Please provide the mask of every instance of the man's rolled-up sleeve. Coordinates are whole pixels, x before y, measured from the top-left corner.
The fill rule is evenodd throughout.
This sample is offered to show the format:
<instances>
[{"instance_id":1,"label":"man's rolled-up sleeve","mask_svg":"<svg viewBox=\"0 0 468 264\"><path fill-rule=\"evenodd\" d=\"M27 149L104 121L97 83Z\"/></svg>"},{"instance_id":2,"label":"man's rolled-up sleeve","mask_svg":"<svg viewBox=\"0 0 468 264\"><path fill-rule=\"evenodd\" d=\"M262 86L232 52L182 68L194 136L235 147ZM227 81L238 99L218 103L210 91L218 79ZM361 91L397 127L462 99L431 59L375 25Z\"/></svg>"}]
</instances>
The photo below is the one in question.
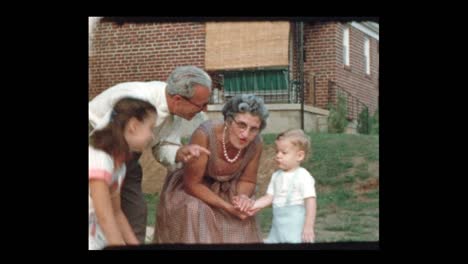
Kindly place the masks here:
<instances>
[{"instance_id":1,"label":"man's rolled-up sleeve","mask_svg":"<svg viewBox=\"0 0 468 264\"><path fill-rule=\"evenodd\" d=\"M175 158L176 160L176 153L180 147L181 146L176 144L167 142L159 142L159 143L152 147L152 150L153 156L158 162L164 166L169 170L173 170L179 168L183 164L179 163L176 163Z\"/></svg>"}]
</instances>

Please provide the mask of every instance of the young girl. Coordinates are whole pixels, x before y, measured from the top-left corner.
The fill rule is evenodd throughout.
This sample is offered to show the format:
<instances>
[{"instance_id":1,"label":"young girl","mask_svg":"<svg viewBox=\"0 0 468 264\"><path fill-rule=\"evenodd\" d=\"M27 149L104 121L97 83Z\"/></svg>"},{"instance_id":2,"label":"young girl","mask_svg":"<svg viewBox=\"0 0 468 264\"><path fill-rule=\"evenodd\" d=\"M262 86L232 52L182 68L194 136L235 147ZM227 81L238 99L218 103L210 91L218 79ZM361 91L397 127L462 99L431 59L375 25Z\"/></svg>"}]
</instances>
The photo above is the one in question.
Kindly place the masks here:
<instances>
[{"instance_id":1,"label":"young girl","mask_svg":"<svg viewBox=\"0 0 468 264\"><path fill-rule=\"evenodd\" d=\"M140 244L121 209L120 202L120 189L126 170L125 161L129 159L132 151L141 152L153 141L153 130L156 120L156 109L152 104L138 99L125 98L118 101L111 112L104 119L103 124L99 124L90 136L89 157L89 249L101 249L109 245L115 245Z\"/></svg>"},{"instance_id":2,"label":"young girl","mask_svg":"<svg viewBox=\"0 0 468 264\"><path fill-rule=\"evenodd\" d=\"M300 166L301 162L305 160L309 151L310 143L309 139L301 129L289 130L278 135L275 142L276 148L276 153L275 160L279 169L273 174L267 190L267 194L255 201L253 205L247 211L248 215L253 215L261 209L273 204L273 216L272 227L265 243L313 243L315 238L314 228L316 211L316 202L315 181L308 171Z\"/></svg>"}]
</instances>

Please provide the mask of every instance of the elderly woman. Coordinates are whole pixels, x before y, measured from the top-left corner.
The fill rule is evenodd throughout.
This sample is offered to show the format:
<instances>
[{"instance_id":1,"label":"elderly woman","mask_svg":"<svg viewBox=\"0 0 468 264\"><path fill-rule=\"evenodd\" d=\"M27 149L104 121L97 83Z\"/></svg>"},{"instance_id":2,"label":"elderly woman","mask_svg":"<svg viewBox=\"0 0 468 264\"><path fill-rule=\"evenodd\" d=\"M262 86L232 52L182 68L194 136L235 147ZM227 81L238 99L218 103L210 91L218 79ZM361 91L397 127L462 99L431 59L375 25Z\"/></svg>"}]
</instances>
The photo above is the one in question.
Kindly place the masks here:
<instances>
[{"instance_id":1,"label":"elderly woman","mask_svg":"<svg viewBox=\"0 0 468 264\"><path fill-rule=\"evenodd\" d=\"M191 138L191 144L197 144L210 150L210 155L202 153L199 158L187 163L181 168L168 175L163 186L157 211L154 242L161 243L258 243L262 241L260 229L254 217L250 217L234 206L234 201L242 208L251 206L256 184L258 167L262 149L262 142L260 133L266 126L266 120L269 114L261 98L251 95L242 94L234 97L224 105L222 112L224 117L224 122L220 120L210 120L203 123L193 134Z\"/></svg>"}]
</instances>

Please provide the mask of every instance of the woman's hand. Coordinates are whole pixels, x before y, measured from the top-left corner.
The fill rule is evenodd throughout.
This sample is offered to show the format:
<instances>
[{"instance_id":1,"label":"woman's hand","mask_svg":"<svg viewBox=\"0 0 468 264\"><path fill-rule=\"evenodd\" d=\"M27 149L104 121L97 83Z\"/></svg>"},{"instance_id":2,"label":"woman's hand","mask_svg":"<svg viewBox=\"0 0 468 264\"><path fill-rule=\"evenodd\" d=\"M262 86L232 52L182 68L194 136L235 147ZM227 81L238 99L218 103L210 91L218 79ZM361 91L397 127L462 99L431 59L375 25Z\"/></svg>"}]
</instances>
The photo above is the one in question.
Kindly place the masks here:
<instances>
[{"instance_id":1,"label":"woman's hand","mask_svg":"<svg viewBox=\"0 0 468 264\"><path fill-rule=\"evenodd\" d=\"M179 148L176 154L176 161L178 162L182 162L186 163L191 161L192 159L196 159L202 155L203 154L205 154L210 155L210 151L207 149L199 145L195 144L188 144L190 145L185 145Z\"/></svg>"},{"instance_id":2,"label":"woman's hand","mask_svg":"<svg viewBox=\"0 0 468 264\"><path fill-rule=\"evenodd\" d=\"M244 220L248 218L249 217L251 217L245 213L239 211L238 210L236 215L240 220Z\"/></svg>"},{"instance_id":3,"label":"woman's hand","mask_svg":"<svg viewBox=\"0 0 468 264\"><path fill-rule=\"evenodd\" d=\"M236 209L238 209L240 212L247 213L252 206L253 206L255 202L255 200L249 198L247 195L241 194L242 195L234 196L232 199L232 203Z\"/></svg>"},{"instance_id":4,"label":"woman's hand","mask_svg":"<svg viewBox=\"0 0 468 264\"><path fill-rule=\"evenodd\" d=\"M241 220L244 220L251 216L244 212L242 212L233 206L230 206L226 211L235 216Z\"/></svg>"}]
</instances>

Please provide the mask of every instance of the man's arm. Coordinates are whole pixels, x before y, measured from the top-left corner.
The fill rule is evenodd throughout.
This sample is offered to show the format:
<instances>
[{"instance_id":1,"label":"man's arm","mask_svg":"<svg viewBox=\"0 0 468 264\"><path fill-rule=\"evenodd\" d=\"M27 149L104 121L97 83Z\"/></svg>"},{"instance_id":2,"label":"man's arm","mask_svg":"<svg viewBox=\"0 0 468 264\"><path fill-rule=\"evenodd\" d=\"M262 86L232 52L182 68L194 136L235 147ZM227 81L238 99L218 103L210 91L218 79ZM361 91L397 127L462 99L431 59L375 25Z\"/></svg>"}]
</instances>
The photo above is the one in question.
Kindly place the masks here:
<instances>
[{"instance_id":1,"label":"man's arm","mask_svg":"<svg viewBox=\"0 0 468 264\"><path fill-rule=\"evenodd\" d=\"M171 171L177 168L180 168L182 164L177 164L176 158L177 152L182 145L181 140L181 120L175 117L170 116L154 132L156 141L153 142L152 151L153 156L160 164L164 166Z\"/></svg>"},{"instance_id":2,"label":"man's arm","mask_svg":"<svg viewBox=\"0 0 468 264\"><path fill-rule=\"evenodd\" d=\"M181 125L182 119L174 117L173 121L167 124L159 130L160 134L155 136L160 140L153 146L152 151L154 158L160 162L164 166L170 170L173 170L181 167L182 163L190 162L192 159L200 157L201 153L211 154L206 148L205 148L196 144L183 145L181 142Z\"/></svg>"}]
</instances>

